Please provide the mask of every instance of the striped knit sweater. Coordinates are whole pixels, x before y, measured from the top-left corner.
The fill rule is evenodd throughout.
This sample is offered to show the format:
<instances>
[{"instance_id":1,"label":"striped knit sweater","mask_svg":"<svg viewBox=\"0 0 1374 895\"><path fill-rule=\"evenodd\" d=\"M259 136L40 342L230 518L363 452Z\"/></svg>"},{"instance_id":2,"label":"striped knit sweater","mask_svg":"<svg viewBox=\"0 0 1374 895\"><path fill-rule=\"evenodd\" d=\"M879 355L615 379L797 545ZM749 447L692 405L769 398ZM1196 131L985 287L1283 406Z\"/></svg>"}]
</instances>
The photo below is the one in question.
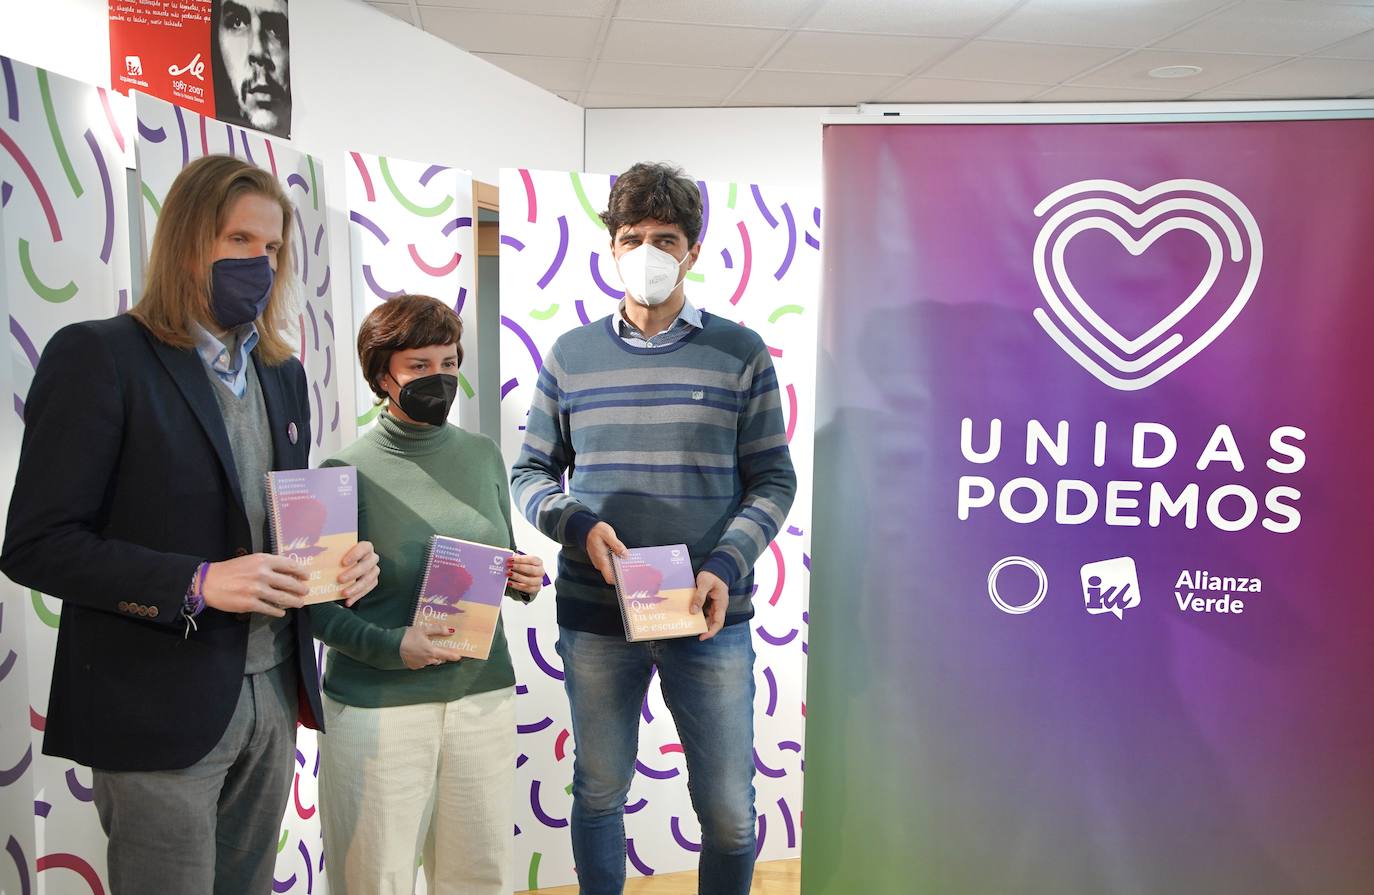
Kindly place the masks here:
<instances>
[{"instance_id":1,"label":"striped knit sweater","mask_svg":"<svg viewBox=\"0 0 1374 895\"><path fill-rule=\"evenodd\" d=\"M796 481L788 450L777 378L766 346L754 331L703 312L703 328L664 348L634 348L617 336L610 316L562 335L546 358L526 424L525 442L512 474L512 498L532 524L562 545L555 584L559 625L598 634L624 634L614 592L590 563L585 548L586 535L599 520L608 522L628 547L686 543L696 572L704 569L718 575L730 588L727 625L752 618L753 564L779 531L795 495Z\"/></svg>"}]
</instances>

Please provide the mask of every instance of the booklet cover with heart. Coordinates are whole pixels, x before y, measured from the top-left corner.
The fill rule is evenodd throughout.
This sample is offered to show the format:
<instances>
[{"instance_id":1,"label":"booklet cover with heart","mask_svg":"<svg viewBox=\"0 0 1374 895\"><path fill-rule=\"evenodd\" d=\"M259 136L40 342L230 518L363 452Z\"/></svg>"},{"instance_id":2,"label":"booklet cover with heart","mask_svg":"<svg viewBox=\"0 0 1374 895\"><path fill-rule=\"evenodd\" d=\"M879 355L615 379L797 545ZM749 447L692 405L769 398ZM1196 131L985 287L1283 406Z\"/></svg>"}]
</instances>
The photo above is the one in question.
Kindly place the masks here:
<instances>
[{"instance_id":1,"label":"booklet cover with heart","mask_svg":"<svg viewBox=\"0 0 1374 895\"><path fill-rule=\"evenodd\" d=\"M627 640L632 641L663 639L703 634L706 630L705 613L690 614L689 605L695 591L695 583L689 551L684 544L664 546L633 548L624 556L611 555L620 607Z\"/></svg>"},{"instance_id":2,"label":"booklet cover with heart","mask_svg":"<svg viewBox=\"0 0 1374 895\"><path fill-rule=\"evenodd\" d=\"M412 624L435 624L455 627L455 634L434 641L437 646L455 650L466 658L487 659L500 616L501 601L508 583L506 564L513 554L510 550L435 534L431 539Z\"/></svg>"},{"instance_id":3,"label":"booklet cover with heart","mask_svg":"<svg viewBox=\"0 0 1374 895\"><path fill-rule=\"evenodd\" d=\"M317 469L274 471L267 474L266 485L274 553L290 558L307 571L309 590L304 602L311 604L342 599L345 594L337 579L343 568L343 556L358 543L356 469L350 465Z\"/></svg>"}]
</instances>

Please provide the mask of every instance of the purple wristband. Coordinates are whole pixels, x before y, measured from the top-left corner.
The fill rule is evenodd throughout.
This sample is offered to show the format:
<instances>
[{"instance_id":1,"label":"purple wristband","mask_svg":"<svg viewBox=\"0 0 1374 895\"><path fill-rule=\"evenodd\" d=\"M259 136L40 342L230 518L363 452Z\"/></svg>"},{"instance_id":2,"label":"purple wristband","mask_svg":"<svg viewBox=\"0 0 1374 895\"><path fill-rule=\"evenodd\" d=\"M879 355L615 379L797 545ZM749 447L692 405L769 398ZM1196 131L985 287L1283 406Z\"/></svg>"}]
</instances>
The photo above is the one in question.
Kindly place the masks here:
<instances>
[{"instance_id":1,"label":"purple wristband","mask_svg":"<svg viewBox=\"0 0 1374 895\"><path fill-rule=\"evenodd\" d=\"M183 615L189 618L197 616L205 607L204 584L208 574L209 562L202 562L198 567L186 594L183 609Z\"/></svg>"}]
</instances>

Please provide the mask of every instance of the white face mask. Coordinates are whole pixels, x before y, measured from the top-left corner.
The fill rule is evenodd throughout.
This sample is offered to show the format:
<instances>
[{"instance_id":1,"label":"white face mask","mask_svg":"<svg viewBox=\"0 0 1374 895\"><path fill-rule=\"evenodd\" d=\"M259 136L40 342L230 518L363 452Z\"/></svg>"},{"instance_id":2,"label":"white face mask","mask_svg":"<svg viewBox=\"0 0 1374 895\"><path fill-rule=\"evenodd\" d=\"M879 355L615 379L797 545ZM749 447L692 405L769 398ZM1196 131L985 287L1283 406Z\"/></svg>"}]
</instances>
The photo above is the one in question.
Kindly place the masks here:
<instances>
[{"instance_id":1,"label":"white face mask","mask_svg":"<svg viewBox=\"0 0 1374 895\"><path fill-rule=\"evenodd\" d=\"M671 254L648 244L644 243L620 256L617 262L618 269L628 295L644 307L654 307L665 302L685 277L685 271L679 276L681 262Z\"/></svg>"}]
</instances>

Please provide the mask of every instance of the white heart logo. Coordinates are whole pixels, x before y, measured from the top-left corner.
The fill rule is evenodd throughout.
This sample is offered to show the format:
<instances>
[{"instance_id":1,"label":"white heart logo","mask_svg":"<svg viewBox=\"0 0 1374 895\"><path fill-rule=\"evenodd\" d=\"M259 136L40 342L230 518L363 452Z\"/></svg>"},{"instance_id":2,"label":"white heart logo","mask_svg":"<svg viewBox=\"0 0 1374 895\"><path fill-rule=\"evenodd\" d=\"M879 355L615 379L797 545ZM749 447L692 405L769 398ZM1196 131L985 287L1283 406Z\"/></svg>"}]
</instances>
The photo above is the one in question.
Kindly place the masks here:
<instances>
[{"instance_id":1,"label":"white heart logo","mask_svg":"<svg viewBox=\"0 0 1374 895\"><path fill-rule=\"evenodd\" d=\"M1033 261L1036 279L1047 307L1034 309L1034 318L1062 350L1103 383L1121 391L1145 389L1181 367L1214 341L1237 317L1253 293L1262 265L1262 240L1254 216L1236 196L1215 184L1193 178L1164 181L1141 191L1112 180L1083 180L1056 190L1036 205L1035 215L1040 218L1055 208L1036 238ZM1089 230L1100 230L1114 237L1134 257L1139 257L1164 235L1177 231L1193 232L1203 239L1210 252L1207 270L1187 297L1139 336L1128 338L1111 325L1078 293L1065 265L1064 252L1072 237ZM1189 341L1177 328L1207 297L1229 265L1245 275L1229 304L1212 325ZM1124 197L1130 206L1113 197Z\"/></svg>"}]
</instances>

